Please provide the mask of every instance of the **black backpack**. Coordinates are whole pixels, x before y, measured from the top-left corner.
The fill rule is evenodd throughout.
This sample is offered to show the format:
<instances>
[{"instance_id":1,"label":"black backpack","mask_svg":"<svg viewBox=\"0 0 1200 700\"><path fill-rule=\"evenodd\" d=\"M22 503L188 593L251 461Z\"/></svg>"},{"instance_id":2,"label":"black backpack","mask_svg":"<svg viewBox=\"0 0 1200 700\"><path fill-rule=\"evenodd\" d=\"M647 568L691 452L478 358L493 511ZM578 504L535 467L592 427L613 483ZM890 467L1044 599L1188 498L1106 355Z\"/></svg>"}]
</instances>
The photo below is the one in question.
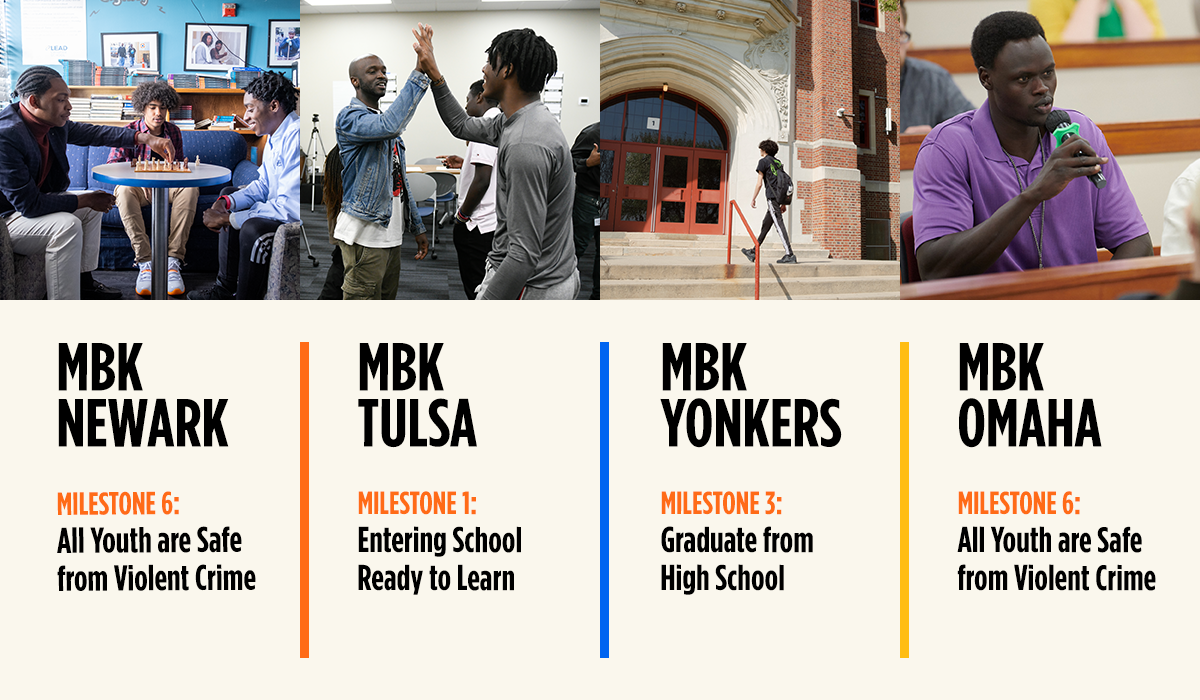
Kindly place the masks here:
<instances>
[{"instance_id":1,"label":"black backpack","mask_svg":"<svg viewBox=\"0 0 1200 700\"><path fill-rule=\"evenodd\" d=\"M794 192L794 182L785 170L781 160L773 158L768 173L768 196L781 205L787 205L791 204Z\"/></svg>"}]
</instances>

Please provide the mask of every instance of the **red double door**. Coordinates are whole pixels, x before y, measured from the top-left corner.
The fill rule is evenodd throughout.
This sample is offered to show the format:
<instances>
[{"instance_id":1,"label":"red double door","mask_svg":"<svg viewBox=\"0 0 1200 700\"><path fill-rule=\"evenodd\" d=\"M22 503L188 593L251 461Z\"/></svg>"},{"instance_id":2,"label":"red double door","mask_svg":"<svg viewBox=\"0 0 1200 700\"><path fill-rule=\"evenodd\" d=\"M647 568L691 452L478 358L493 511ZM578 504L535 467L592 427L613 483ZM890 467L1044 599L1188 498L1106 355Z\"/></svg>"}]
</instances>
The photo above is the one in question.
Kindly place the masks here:
<instances>
[{"instance_id":1,"label":"red double door","mask_svg":"<svg viewBox=\"0 0 1200 700\"><path fill-rule=\"evenodd\" d=\"M601 174L601 196L608 201L602 208L601 230L723 235L727 153L719 151L610 141L601 141L599 145L604 157Z\"/></svg>"}]
</instances>

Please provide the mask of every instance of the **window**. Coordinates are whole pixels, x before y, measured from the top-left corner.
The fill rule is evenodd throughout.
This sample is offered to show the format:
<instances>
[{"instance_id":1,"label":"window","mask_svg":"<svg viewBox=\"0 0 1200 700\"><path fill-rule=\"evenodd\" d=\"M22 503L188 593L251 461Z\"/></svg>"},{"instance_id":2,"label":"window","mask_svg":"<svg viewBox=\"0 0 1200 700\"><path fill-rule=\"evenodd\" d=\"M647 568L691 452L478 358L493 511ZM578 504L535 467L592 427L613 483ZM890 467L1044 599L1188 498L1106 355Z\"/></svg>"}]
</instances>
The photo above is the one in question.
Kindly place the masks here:
<instances>
[{"instance_id":1,"label":"window","mask_svg":"<svg viewBox=\"0 0 1200 700\"><path fill-rule=\"evenodd\" d=\"M727 133L715 114L692 98L674 93L654 91L638 91L614 98L601 106L601 139L670 146L719 150L726 150L728 142Z\"/></svg>"},{"instance_id":2,"label":"window","mask_svg":"<svg viewBox=\"0 0 1200 700\"><path fill-rule=\"evenodd\" d=\"M873 91L867 90L859 90L856 103L855 118L856 130L854 134L859 154L874 154L876 149L875 119L875 96Z\"/></svg>"},{"instance_id":3,"label":"window","mask_svg":"<svg viewBox=\"0 0 1200 700\"><path fill-rule=\"evenodd\" d=\"M880 17L879 13L878 0L859 0L858 5L858 20L859 24L878 28L880 25Z\"/></svg>"},{"instance_id":4,"label":"window","mask_svg":"<svg viewBox=\"0 0 1200 700\"><path fill-rule=\"evenodd\" d=\"M887 219L868 219L862 220L861 237L861 260L892 260L896 259L892 240L890 234L891 222Z\"/></svg>"}]
</instances>

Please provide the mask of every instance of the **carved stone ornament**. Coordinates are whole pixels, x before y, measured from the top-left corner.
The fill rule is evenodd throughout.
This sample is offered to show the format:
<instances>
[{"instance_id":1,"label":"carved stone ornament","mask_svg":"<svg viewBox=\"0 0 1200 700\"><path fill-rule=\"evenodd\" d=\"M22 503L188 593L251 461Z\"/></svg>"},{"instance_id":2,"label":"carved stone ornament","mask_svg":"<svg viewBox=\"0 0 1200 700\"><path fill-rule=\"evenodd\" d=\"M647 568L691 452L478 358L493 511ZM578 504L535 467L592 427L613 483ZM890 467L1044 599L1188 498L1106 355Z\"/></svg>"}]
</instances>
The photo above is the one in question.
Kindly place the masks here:
<instances>
[{"instance_id":1,"label":"carved stone ornament","mask_svg":"<svg viewBox=\"0 0 1200 700\"><path fill-rule=\"evenodd\" d=\"M686 13L687 7L686 3L682 2L676 2L676 8L679 13Z\"/></svg>"},{"instance_id":2,"label":"carved stone ornament","mask_svg":"<svg viewBox=\"0 0 1200 700\"><path fill-rule=\"evenodd\" d=\"M764 19L763 18L759 18L755 20L754 24L755 28L761 28L764 23Z\"/></svg>"},{"instance_id":3,"label":"carved stone ornament","mask_svg":"<svg viewBox=\"0 0 1200 700\"><path fill-rule=\"evenodd\" d=\"M716 15L717 19L723 21L726 17L726 11L722 9L716 11Z\"/></svg>"},{"instance_id":4,"label":"carved stone ornament","mask_svg":"<svg viewBox=\"0 0 1200 700\"><path fill-rule=\"evenodd\" d=\"M787 135L790 111L789 86L789 67L790 39L786 32L780 32L752 42L744 55L744 63L758 73L769 85L776 102L781 126L778 141L788 141Z\"/></svg>"}]
</instances>

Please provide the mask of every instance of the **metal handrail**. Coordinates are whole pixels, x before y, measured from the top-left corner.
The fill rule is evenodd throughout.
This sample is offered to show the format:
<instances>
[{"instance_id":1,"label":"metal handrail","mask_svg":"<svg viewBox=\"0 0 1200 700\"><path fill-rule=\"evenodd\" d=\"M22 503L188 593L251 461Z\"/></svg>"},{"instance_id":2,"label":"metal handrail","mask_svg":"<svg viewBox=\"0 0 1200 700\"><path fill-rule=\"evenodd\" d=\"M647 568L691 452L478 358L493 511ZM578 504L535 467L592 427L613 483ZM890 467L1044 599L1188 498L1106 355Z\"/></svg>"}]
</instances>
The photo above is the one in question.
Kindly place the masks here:
<instances>
[{"instance_id":1,"label":"metal handrail","mask_svg":"<svg viewBox=\"0 0 1200 700\"><path fill-rule=\"evenodd\" d=\"M731 199L729 203L732 211L736 211L753 243L755 252L754 268L754 300L760 300L760 269L761 253L758 238L754 235L736 201ZM733 230L733 217L730 215L727 239L727 253L726 278L729 279L733 273L731 258Z\"/></svg>"}]
</instances>

